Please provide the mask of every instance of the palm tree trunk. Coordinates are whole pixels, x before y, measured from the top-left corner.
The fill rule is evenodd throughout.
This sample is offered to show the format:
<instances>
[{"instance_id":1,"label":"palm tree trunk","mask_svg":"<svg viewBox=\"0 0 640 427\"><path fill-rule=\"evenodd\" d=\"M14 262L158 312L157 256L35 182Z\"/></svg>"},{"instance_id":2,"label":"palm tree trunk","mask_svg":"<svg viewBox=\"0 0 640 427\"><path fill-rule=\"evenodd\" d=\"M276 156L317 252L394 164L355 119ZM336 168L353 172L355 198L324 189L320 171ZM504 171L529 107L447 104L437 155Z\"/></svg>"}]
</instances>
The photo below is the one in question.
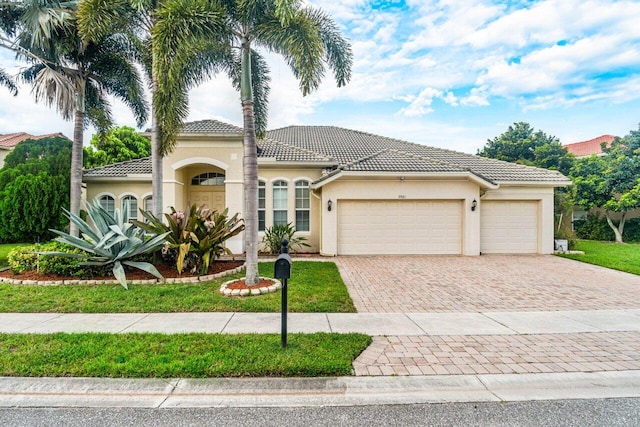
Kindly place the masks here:
<instances>
[{"instance_id":1,"label":"palm tree trunk","mask_svg":"<svg viewBox=\"0 0 640 427\"><path fill-rule=\"evenodd\" d=\"M242 43L241 72L241 96L243 112L244 135L243 150L244 196L245 247L246 257L246 285L251 286L259 283L258 262L258 177L257 154L253 94L251 79L251 51L249 42L243 38Z\"/></svg>"},{"instance_id":2,"label":"palm tree trunk","mask_svg":"<svg viewBox=\"0 0 640 427\"><path fill-rule=\"evenodd\" d=\"M161 217L163 210L163 177L161 147L160 129L152 102L152 107L151 115L152 119L151 134L151 154L152 168L152 196L153 214L157 217ZM155 55L153 53L152 74L152 86L151 90L152 99L158 88L157 71Z\"/></svg>"},{"instance_id":3,"label":"palm tree trunk","mask_svg":"<svg viewBox=\"0 0 640 427\"><path fill-rule=\"evenodd\" d=\"M72 149L70 188L70 212L79 216L82 191L82 174L83 152L83 139L84 117L84 112L80 109L76 109L75 113L74 130ZM70 221L70 234L74 236L78 237L79 233L77 225Z\"/></svg>"},{"instance_id":4,"label":"palm tree trunk","mask_svg":"<svg viewBox=\"0 0 640 427\"><path fill-rule=\"evenodd\" d=\"M255 130L254 108L253 101L243 101L244 141L243 169L244 171L244 190L245 196L244 207L246 266L246 285L251 286L259 283L258 262L258 181L257 150Z\"/></svg>"}]
</instances>

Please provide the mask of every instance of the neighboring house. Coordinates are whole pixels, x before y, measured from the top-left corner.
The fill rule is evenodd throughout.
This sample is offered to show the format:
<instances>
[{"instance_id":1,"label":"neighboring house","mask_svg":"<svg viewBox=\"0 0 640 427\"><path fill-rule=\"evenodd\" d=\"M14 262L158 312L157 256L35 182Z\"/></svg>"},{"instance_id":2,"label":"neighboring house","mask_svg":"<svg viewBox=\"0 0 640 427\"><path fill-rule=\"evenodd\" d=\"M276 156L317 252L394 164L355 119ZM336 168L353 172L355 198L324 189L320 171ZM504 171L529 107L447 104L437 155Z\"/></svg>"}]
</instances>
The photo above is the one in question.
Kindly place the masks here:
<instances>
[{"instance_id":1,"label":"neighboring house","mask_svg":"<svg viewBox=\"0 0 640 427\"><path fill-rule=\"evenodd\" d=\"M268 132L267 138L258 142L259 192L259 233L275 224L293 223L299 235L307 237L311 247L307 250L325 255L396 254L445 254L478 255L482 253L553 253L553 188L569 185L570 181L558 172L510 163L331 126L292 126ZM243 129L213 120L186 123L175 149L163 161L163 199L165 206L183 210L189 201L217 209L229 208L230 213L243 212ZM151 210L151 163L149 157L88 170L84 174L88 198L98 198L110 209L123 206L123 200L129 200L132 215L138 207ZM234 253L243 253L243 237L237 236L227 243Z\"/></svg>"},{"instance_id":2,"label":"neighboring house","mask_svg":"<svg viewBox=\"0 0 640 427\"><path fill-rule=\"evenodd\" d=\"M602 146L603 142L607 148L609 147L615 138L615 136L606 134L590 140L573 143L564 145L568 152L573 154L576 158L587 157L594 154L599 155L603 155Z\"/></svg>"},{"instance_id":3,"label":"neighboring house","mask_svg":"<svg viewBox=\"0 0 640 427\"><path fill-rule=\"evenodd\" d=\"M28 139L40 139L48 137L65 136L61 133L55 133L43 135L36 136L29 134L25 132L21 132L17 133L5 134L0 134L0 167L2 167L4 163L4 160L11 150L13 150L17 144Z\"/></svg>"}]
</instances>

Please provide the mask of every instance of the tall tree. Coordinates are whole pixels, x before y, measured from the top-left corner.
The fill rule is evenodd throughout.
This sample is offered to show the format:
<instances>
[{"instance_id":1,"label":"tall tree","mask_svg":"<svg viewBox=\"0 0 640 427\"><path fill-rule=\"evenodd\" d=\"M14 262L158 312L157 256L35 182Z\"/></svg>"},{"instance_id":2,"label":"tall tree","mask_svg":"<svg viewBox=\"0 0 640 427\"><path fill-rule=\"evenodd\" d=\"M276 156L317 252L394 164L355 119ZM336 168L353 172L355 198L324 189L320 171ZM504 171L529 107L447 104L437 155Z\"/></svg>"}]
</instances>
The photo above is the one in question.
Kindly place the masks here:
<instances>
[{"instance_id":1,"label":"tall tree","mask_svg":"<svg viewBox=\"0 0 640 427\"><path fill-rule=\"evenodd\" d=\"M64 227L66 220L61 209L69 205L69 184L72 142L65 137L52 137L35 140L31 139L21 142L6 157L4 166L0 170L0 211L4 212L0 217L0 239L4 241L13 241L24 242L38 239L50 239L53 235L49 229Z\"/></svg>"},{"instance_id":2,"label":"tall tree","mask_svg":"<svg viewBox=\"0 0 640 427\"><path fill-rule=\"evenodd\" d=\"M137 59L145 70L149 82L152 98L156 98L160 78L165 77L158 73L157 54L158 49L154 48L154 33L159 20L159 12L165 8L167 0L81 0L79 5L78 26L84 40L95 41L111 34L124 35L137 50ZM151 117L151 140L153 212L156 216L160 216L164 210L162 188L163 177L162 168L163 157L174 148L172 142L182 125L178 115L166 116L161 120L155 106L160 105L169 110L185 109L187 94L186 90L175 93L159 102L153 102ZM191 7L191 4L185 4L182 10ZM192 71L190 75L197 75Z\"/></svg>"},{"instance_id":3,"label":"tall tree","mask_svg":"<svg viewBox=\"0 0 640 427\"><path fill-rule=\"evenodd\" d=\"M507 131L497 137L488 140L486 145L478 151L478 155L505 161L558 170L564 174L568 173L573 163L574 158L566 149L555 136L548 135L541 130L537 131L525 122L517 122L508 127Z\"/></svg>"},{"instance_id":4,"label":"tall tree","mask_svg":"<svg viewBox=\"0 0 640 427\"><path fill-rule=\"evenodd\" d=\"M105 137L105 135L96 134L92 136L89 147L85 147L84 158L84 167L89 168L98 167L114 163L119 162L142 158L150 156L151 146L150 140L142 136L133 128L125 126L112 128Z\"/></svg>"},{"instance_id":5,"label":"tall tree","mask_svg":"<svg viewBox=\"0 0 640 427\"><path fill-rule=\"evenodd\" d=\"M632 131L623 138L616 138L609 148L604 148L604 156L593 156L577 160L571 171L570 175L573 180L573 192L574 202L586 210L594 208L603 208L606 220L615 235L616 242L622 243L626 218L629 211L640 207L640 130ZM620 219L616 225L611 212L619 212Z\"/></svg>"},{"instance_id":6,"label":"tall tree","mask_svg":"<svg viewBox=\"0 0 640 427\"><path fill-rule=\"evenodd\" d=\"M157 44L155 54L160 58L158 71L168 77L161 82L160 92L171 93L171 85L179 86L182 58L194 56L197 51L212 47L225 49L238 62L240 95L243 114L244 136L244 152L243 156L245 201L244 208L246 264L246 284L251 285L258 283L257 255L258 249L258 180L256 132L261 133L266 127L266 121L261 123L265 128L256 127L254 90L257 86L252 81L256 68L251 64L256 55L252 47L261 47L282 55L298 80L302 94L306 95L317 88L323 79L326 65L333 70L338 86L344 86L351 77L352 53L349 45L332 19L322 11L311 7L302 6L299 0L220 0L219 5L222 9L222 19L217 18L220 9L214 3L195 0L168 0L166 4L181 5L188 3L194 6L190 9L183 9L179 16L167 17L158 35L174 35L166 45ZM156 98L153 106L158 107ZM199 13L188 13L195 10Z\"/></svg>"},{"instance_id":7,"label":"tall tree","mask_svg":"<svg viewBox=\"0 0 640 427\"><path fill-rule=\"evenodd\" d=\"M146 121L147 109L139 75L129 56L129 44L120 37L107 37L91 43L83 43L78 34L76 24L76 1L61 2L56 0L25 0L20 22L21 31L20 35L22 48L34 53L29 58L34 64L23 73L24 80L33 85L36 101L42 101L51 106L55 106L64 119L74 120L74 130L71 169L70 212L79 215L82 184L82 167L84 127L91 122L102 132L106 132L112 123L107 94L114 96L130 107L140 124ZM77 226L72 222L70 226L72 235L78 235Z\"/></svg>"}]
</instances>

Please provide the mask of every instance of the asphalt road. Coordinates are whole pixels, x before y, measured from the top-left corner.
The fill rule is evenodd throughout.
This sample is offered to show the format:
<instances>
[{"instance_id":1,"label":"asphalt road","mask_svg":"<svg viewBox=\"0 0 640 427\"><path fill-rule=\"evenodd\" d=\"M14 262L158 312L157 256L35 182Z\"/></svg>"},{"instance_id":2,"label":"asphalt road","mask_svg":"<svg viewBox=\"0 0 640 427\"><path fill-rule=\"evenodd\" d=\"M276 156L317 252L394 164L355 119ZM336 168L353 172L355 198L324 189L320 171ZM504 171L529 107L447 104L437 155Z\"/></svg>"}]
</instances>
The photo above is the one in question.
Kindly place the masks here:
<instances>
[{"instance_id":1,"label":"asphalt road","mask_svg":"<svg viewBox=\"0 0 640 427\"><path fill-rule=\"evenodd\" d=\"M67 427L108 426L301 426L436 426L630 426L640 426L640 398L623 399L571 400L537 401L502 403L465 403L306 408L302 407L288 408L222 408L200 409L70 408L0 408L0 425L17 427L24 426L63 426Z\"/></svg>"}]
</instances>

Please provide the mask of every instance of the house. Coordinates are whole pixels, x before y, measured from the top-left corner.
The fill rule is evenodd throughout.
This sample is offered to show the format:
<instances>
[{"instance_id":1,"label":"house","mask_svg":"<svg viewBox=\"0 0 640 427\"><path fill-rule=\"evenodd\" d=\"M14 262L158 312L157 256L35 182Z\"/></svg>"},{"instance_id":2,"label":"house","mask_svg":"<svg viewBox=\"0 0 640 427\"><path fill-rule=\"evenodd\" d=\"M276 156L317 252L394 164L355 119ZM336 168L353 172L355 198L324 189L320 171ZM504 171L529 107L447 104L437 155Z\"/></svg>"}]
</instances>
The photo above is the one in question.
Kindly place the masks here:
<instances>
[{"instance_id":1,"label":"house","mask_svg":"<svg viewBox=\"0 0 640 427\"><path fill-rule=\"evenodd\" d=\"M0 134L0 168L4 164L4 160L11 150L13 150L17 144L28 139L40 139L50 137L61 136L65 136L61 133L55 133L37 136L35 136L25 132L17 132L19 133Z\"/></svg>"},{"instance_id":2,"label":"house","mask_svg":"<svg viewBox=\"0 0 640 427\"><path fill-rule=\"evenodd\" d=\"M603 143L608 148L616 137L612 135L607 134L588 140L564 145L568 152L573 154L576 158L587 157L594 154L599 155L603 155L602 146Z\"/></svg>"},{"instance_id":3,"label":"house","mask_svg":"<svg viewBox=\"0 0 640 427\"><path fill-rule=\"evenodd\" d=\"M445 254L476 255L487 253L532 253L544 254L553 252L553 196L555 187L570 185L570 181L558 172L500 161L332 126L290 126L268 132L266 139L258 141L259 194L259 234L274 224L294 223L298 235L307 237L311 247L307 250L329 256L365 254ZM228 207L230 213L243 212L243 129L213 120L186 123L178 139L177 147L163 160L163 203L181 210L190 202L216 209ZM88 199L98 198L109 209L122 206L125 200L130 202L131 214L135 214L138 207L149 210L151 206L151 163L149 157L88 170L84 174ZM235 253L244 252L242 235L228 241L228 247Z\"/></svg>"}]
</instances>

